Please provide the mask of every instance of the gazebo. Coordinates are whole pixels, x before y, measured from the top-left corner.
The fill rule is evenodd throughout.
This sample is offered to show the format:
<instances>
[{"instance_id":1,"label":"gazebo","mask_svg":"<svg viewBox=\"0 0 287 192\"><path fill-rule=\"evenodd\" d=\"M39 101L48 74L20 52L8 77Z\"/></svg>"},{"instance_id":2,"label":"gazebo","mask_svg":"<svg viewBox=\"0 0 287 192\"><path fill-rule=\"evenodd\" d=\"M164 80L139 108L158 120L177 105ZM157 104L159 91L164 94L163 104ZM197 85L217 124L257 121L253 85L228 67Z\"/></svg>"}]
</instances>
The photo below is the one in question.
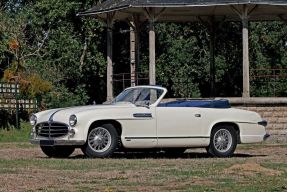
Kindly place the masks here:
<instances>
[{"instance_id":1,"label":"gazebo","mask_svg":"<svg viewBox=\"0 0 287 192\"><path fill-rule=\"evenodd\" d=\"M149 21L149 82L152 86L156 84L155 59L156 58L155 51L155 31L154 22L186 22L199 21L205 23L209 29L210 37L210 81L211 93L214 92L215 71L214 60L214 50L215 22L234 21L242 21L243 61L243 89L242 98L250 98L249 65L249 47L248 40L249 36L248 31L249 25L249 21L263 21L280 20L287 23L287 0L196 0L107 0L102 3L84 12L77 14L80 16L91 16L104 22L107 26L107 101L113 98L113 54L112 48L113 44L113 34L112 30L114 21L124 21L128 22L131 28L130 36L131 60L131 85L135 85L135 67L139 62L139 37L138 33L143 22Z\"/></svg>"}]
</instances>

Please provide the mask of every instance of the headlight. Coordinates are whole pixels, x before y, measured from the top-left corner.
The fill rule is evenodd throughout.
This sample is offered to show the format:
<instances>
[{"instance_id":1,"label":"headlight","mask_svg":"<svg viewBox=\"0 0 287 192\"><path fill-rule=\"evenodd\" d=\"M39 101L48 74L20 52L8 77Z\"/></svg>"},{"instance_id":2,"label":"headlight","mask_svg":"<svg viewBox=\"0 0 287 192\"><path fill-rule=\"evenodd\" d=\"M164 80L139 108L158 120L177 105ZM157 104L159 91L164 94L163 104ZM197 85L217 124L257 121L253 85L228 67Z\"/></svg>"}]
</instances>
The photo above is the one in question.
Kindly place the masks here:
<instances>
[{"instance_id":1,"label":"headlight","mask_svg":"<svg viewBox=\"0 0 287 192\"><path fill-rule=\"evenodd\" d=\"M37 116L33 114L30 118L30 123L32 126L36 125L37 121Z\"/></svg>"},{"instance_id":2,"label":"headlight","mask_svg":"<svg viewBox=\"0 0 287 192\"><path fill-rule=\"evenodd\" d=\"M77 119L76 115L71 115L69 119L69 124L72 128L73 127L77 124Z\"/></svg>"}]
</instances>

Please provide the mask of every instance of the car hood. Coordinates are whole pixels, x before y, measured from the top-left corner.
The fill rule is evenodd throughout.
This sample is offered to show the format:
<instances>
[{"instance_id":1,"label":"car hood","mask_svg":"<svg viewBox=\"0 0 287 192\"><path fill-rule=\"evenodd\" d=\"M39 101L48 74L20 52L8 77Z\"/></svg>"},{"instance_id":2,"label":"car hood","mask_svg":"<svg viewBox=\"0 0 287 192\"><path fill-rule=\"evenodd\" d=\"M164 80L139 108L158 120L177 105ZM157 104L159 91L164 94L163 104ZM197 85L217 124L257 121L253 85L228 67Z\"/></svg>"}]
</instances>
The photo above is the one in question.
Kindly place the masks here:
<instances>
[{"instance_id":1,"label":"car hood","mask_svg":"<svg viewBox=\"0 0 287 192\"><path fill-rule=\"evenodd\" d=\"M53 120L57 121L57 119L64 119L69 120L67 119L71 116L69 115L80 113L84 111L95 111L103 109L107 110L110 109L129 108L135 107L136 106L130 103L115 103L117 104L112 104L94 105L82 106L74 107L60 108L43 111L36 114L35 115L37 116L38 120L38 122L42 122L46 121Z\"/></svg>"}]
</instances>

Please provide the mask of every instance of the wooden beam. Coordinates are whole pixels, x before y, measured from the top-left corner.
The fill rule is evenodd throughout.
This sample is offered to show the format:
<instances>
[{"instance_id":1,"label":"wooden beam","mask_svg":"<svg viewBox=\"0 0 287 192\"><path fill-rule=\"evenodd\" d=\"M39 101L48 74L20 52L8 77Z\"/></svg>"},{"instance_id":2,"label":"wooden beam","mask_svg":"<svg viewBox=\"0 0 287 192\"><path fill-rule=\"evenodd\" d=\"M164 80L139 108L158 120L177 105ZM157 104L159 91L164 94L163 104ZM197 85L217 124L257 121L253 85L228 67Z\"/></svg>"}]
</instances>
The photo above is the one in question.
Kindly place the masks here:
<instances>
[{"instance_id":1,"label":"wooden beam","mask_svg":"<svg viewBox=\"0 0 287 192\"><path fill-rule=\"evenodd\" d=\"M241 18L242 15L241 11L240 11L233 5L230 6L230 8Z\"/></svg>"},{"instance_id":2,"label":"wooden beam","mask_svg":"<svg viewBox=\"0 0 287 192\"><path fill-rule=\"evenodd\" d=\"M158 13L155 13L155 8L143 8L143 12L147 19L149 20L153 19L155 23L158 19L159 19L162 14L166 11L166 8L161 8Z\"/></svg>"},{"instance_id":3,"label":"wooden beam","mask_svg":"<svg viewBox=\"0 0 287 192\"><path fill-rule=\"evenodd\" d=\"M108 102L112 101L113 97L113 33L112 29L113 27L113 23L114 13L107 13L107 100Z\"/></svg>"},{"instance_id":4,"label":"wooden beam","mask_svg":"<svg viewBox=\"0 0 287 192\"><path fill-rule=\"evenodd\" d=\"M254 6L254 7L249 10L246 11L248 11L247 15L249 16L249 15L253 13L251 12L253 12L260 6L257 4L255 5Z\"/></svg>"},{"instance_id":5,"label":"wooden beam","mask_svg":"<svg viewBox=\"0 0 287 192\"><path fill-rule=\"evenodd\" d=\"M150 14L150 9L152 8L148 9L150 8L143 8L143 12L147 19L150 20L152 16Z\"/></svg>"},{"instance_id":6,"label":"wooden beam","mask_svg":"<svg viewBox=\"0 0 287 192\"><path fill-rule=\"evenodd\" d=\"M166 11L166 8L162 8L154 17L154 20L157 21L162 14Z\"/></svg>"}]
</instances>

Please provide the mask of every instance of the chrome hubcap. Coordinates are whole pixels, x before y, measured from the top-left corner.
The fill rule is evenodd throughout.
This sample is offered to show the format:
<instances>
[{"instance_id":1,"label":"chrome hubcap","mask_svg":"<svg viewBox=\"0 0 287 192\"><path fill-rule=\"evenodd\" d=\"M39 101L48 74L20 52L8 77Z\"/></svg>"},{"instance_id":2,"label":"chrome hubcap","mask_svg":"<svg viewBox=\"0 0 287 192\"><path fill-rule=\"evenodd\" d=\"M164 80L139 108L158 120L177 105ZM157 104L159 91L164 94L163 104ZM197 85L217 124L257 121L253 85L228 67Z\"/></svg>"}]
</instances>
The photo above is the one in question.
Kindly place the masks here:
<instances>
[{"instance_id":1,"label":"chrome hubcap","mask_svg":"<svg viewBox=\"0 0 287 192\"><path fill-rule=\"evenodd\" d=\"M228 130L224 129L221 129L219 130L215 133L213 141L215 149L219 151L220 152L226 152L230 149L232 142L232 138L231 134Z\"/></svg>"},{"instance_id":2,"label":"chrome hubcap","mask_svg":"<svg viewBox=\"0 0 287 192\"><path fill-rule=\"evenodd\" d=\"M110 132L106 129L101 127L99 127L94 129L89 133L88 140L88 144L92 150L93 149L96 152L105 152L111 145L111 136Z\"/></svg>"}]
</instances>

